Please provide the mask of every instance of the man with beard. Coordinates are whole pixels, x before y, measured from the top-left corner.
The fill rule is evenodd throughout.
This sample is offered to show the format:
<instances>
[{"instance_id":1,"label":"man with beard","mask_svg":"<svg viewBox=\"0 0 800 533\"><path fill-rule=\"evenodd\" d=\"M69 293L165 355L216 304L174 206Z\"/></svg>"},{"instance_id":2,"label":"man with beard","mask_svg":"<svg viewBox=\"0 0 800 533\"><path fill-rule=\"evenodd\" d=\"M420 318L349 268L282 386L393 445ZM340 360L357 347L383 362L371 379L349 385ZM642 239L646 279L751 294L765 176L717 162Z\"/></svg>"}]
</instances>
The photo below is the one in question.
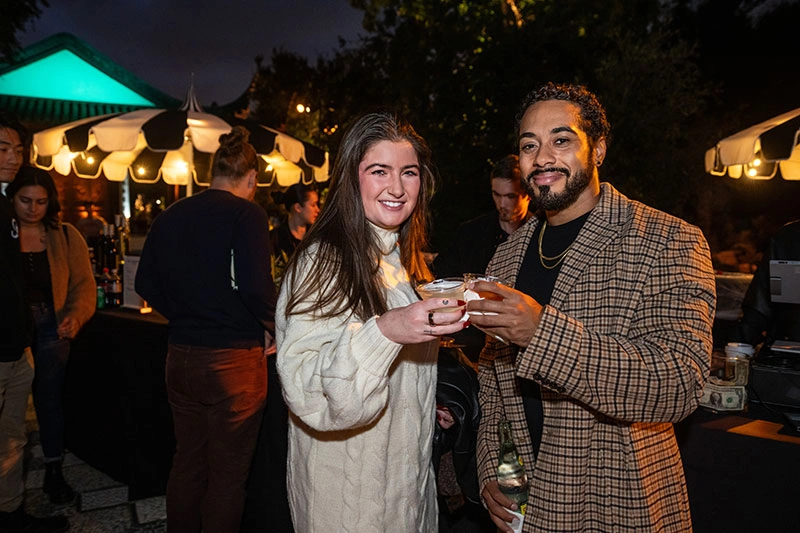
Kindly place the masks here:
<instances>
[{"instance_id":1,"label":"man with beard","mask_svg":"<svg viewBox=\"0 0 800 533\"><path fill-rule=\"evenodd\" d=\"M582 86L548 84L526 96L517 119L521 171L539 214L498 247L487 271L513 283L514 289L482 281L473 282L474 290L494 292L501 300L476 300L467 304L472 324L507 341L491 340L481 353L479 376L482 413L478 449L482 497L495 523L504 531L513 531L507 524L517 506L499 490L496 477L499 421L508 419L531 486L522 531L691 531L691 520L682 465L672 425L696 409L710 366L715 287L708 246L699 228L627 198L608 183L600 183L598 169L606 155L610 127L598 99Z\"/></svg>"}]
</instances>

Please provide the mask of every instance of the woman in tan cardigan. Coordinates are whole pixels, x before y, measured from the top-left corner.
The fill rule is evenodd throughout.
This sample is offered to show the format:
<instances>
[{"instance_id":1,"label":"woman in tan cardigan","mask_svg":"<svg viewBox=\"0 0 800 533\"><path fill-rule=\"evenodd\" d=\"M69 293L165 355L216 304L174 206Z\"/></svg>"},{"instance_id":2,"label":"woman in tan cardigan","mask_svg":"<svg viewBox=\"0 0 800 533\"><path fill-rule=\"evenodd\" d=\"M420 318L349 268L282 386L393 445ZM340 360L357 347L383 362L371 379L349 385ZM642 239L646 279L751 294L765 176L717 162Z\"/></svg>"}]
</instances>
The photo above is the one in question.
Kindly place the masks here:
<instances>
[{"instance_id":1,"label":"woman in tan cardigan","mask_svg":"<svg viewBox=\"0 0 800 533\"><path fill-rule=\"evenodd\" d=\"M31 167L23 167L5 192L12 202L19 223L20 243L25 271L26 291L36 327L33 350L35 366L33 393L45 463L44 490L54 504L65 503L73 498L74 492L63 477L62 466L64 447L64 420L62 399L65 371L71 340L94 313L96 302L96 288L87 246L80 232L70 224L62 224L59 220L60 207L54 182L47 172Z\"/></svg>"}]
</instances>

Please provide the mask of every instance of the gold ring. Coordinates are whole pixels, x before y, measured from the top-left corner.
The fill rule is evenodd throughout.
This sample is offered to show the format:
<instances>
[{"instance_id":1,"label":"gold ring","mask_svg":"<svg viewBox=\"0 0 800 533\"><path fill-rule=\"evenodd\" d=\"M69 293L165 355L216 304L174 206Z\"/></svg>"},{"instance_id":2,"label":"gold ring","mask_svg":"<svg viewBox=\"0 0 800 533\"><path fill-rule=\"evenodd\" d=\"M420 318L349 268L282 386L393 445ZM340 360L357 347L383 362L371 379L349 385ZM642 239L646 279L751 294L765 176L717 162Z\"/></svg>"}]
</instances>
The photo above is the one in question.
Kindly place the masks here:
<instances>
[{"instance_id":1,"label":"gold ring","mask_svg":"<svg viewBox=\"0 0 800 533\"><path fill-rule=\"evenodd\" d=\"M433 318L434 318L434 314L433 312L429 312L428 315L428 322L431 327L437 326L435 325Z\"/></svg>"}]
</instances>

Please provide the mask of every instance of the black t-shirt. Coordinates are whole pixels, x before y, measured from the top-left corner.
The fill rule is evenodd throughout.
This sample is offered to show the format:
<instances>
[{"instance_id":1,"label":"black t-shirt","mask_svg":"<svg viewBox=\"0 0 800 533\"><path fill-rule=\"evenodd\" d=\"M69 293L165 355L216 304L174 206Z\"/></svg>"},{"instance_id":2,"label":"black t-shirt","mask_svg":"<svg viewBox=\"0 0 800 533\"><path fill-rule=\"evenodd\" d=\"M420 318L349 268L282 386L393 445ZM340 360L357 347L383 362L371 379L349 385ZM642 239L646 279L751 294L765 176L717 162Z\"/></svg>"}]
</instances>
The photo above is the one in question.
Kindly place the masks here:
<instances>
[{"instance_id":1,"label":"black t-shirt","mask_svg":"<svg viewBox=\"0 0 800 533\"><path fill-rule=\"evenodd\" d=\"M518 275L515 288L532 297L543 306L549 304L562 262L544 260L545 264L554 268L544 268L539 253L539 238L544 225L540 223L533 235ZM535 381L518 378L528 427L535 455L538 455L543 429L543 413L540 386ZM559 226L547 225L542 243L542 255L552 258L558 256L574 242L588 217L588 213L576 219ZM566 256L570 255L568 250Z\"/></svg>"}]
</instances>

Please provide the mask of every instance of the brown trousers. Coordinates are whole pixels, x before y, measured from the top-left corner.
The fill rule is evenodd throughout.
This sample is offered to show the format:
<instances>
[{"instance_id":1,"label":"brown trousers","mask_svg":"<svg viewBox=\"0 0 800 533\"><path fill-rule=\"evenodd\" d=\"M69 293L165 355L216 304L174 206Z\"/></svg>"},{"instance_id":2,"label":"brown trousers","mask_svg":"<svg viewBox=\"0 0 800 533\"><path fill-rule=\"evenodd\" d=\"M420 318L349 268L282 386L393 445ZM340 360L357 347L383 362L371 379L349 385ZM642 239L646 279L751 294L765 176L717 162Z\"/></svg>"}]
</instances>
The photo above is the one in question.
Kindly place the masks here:
<instances>
[{"instance_id":1,"label":"brown trousers","mask_svg":"<svg viewBox=\"0 0 800 533\"><path fill-rule=\"evenodd\" d=\"M166 384L174 421L176 449L167 487L167 524L169 533L238 532L245 498L245 487L265 402L267 383L266 358L261 347L249 349L220 349L170 344L166 363Z\"/></svg>"}]
</instances>

